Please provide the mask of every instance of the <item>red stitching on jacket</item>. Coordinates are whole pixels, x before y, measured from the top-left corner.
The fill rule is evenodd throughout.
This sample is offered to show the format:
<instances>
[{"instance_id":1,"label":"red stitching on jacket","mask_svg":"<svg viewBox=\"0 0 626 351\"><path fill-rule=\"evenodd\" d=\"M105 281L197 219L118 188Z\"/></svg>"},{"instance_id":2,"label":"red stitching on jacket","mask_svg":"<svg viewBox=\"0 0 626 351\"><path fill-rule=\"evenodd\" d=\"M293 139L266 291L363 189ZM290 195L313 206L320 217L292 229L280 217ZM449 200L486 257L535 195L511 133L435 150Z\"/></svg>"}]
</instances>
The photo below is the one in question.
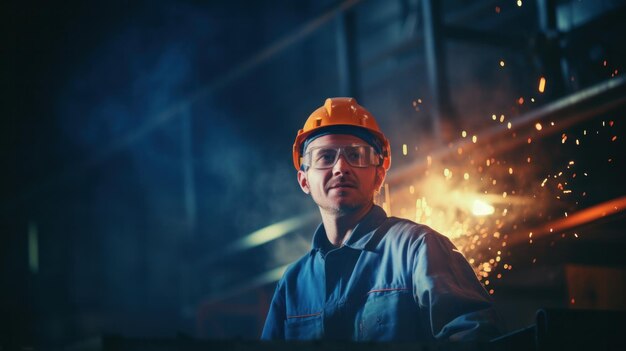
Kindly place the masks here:
<instances>
[{"instance_id":1,"label":"red stitching on jacket","mask_svg":"<svg viewBox=\"0 0 626 351\"><path fill-rule=\"evenodd\" d=\"M410 290L407 288L385 288L383 289L375 289L368 292L367 293L367 294L380 292L393 291Z\"/></svg>"},{"instance_id":2,"label":"red stitching on jacket","mask_svg":"<svg viewBox=\"0 0 626 351\"><path fill-rule=\"evenodd\" d=\"M289 316L285 317L288 319L293 318L301 318L310 317L314 316L321 315L322 312L319 312L317 313L310 314L300 315Z\"/></svg>"}]
</instances>

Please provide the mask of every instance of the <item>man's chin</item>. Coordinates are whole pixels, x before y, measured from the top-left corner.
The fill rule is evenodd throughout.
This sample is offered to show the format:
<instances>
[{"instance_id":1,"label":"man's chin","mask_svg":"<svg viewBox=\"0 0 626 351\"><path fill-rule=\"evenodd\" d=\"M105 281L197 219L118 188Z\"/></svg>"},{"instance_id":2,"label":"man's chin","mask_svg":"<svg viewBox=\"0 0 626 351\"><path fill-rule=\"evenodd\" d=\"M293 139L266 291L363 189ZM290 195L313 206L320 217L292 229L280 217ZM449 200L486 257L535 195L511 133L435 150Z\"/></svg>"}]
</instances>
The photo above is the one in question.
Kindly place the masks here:
<instances>
[{"instance_id":1,"label":"man's chin","mask_svg":"<svg viewBox=\"0 0 626 351\"><path fill-rule=\"evenodd\" d=\"M329 212L334 213L340 215L346 215L351 214L357 212L365 206L365 204L352 201L343 201L339 200L341 201L336 201L328 206L323 206L325 207L320 206Z\"/></svg>"}]
</instances>

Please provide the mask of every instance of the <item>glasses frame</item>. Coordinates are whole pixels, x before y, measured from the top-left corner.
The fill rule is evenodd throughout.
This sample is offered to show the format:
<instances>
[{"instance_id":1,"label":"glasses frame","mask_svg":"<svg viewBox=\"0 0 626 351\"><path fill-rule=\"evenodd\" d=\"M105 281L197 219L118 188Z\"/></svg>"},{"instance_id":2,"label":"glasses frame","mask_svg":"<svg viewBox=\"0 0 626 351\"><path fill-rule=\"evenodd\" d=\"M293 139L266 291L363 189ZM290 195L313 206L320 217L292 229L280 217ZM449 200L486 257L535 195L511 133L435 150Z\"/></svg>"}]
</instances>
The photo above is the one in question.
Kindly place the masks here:
<instances>
[{"instance_id":1,"label":"glasses frame","mask_svg":"<svg viewBox=\"0 0 626 351\"><path fill-rule=\"evenodd\" d=\"M318 169L320 170L333 168L336 164L342 154L345 160L350 166L360 168L365 168L373 166L378 166L382 165L383 159L382 155L376 151L374 147L368 144L351 144L349 145L344 145L338 146L334 145L313 147L307 150L302 157L301 165L306 172L309 169ZM331 149L336 151L335 159L328 167L314 167L311 165L312 161L312 152L319 149ZM369 149L369 164L365 165L356 165L351 162L345 153L345 148L351 148L353 147L363 147ZM376 160L376 163L371 161Z\"/></svg>"}]
</instances>

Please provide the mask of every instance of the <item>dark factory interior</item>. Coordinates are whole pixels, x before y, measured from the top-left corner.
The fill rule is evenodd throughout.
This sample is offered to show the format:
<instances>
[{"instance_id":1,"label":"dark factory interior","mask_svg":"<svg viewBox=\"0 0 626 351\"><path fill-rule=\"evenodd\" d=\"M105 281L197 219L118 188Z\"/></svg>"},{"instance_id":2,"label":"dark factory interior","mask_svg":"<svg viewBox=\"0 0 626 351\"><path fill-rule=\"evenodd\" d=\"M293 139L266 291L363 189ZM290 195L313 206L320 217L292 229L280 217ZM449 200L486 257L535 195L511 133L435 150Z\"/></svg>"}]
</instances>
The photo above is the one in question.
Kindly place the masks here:
<instances>
[{"instance_id":1,"label":"dark factory interior","mask_svg":"<svg viewBox=\"0 0 626 351\"><path fill-rule=\"evenodd\" d=\"M0 350L66 350L107 349L105 340L117 340L120 350L125 342L144 340L143 349L179 349L181 339L218 349L202 342L239 340L239 349L265 349L259 339L277 281L292 262L310 251L312 234L321 220L317 206L299 189L290 151L304 120L329 97L352 96L372 113L391 142L392 165L376 202L390 215L426 224L450 238L467 259L501 315L501 330L535 347L547 314L558 343L575 340L578 330L592 346L614 339L626 319L626 197L625 173L626 87L626 0L444 0L200 1L194 0L55 2L11 0L0 5L2 28L1 154L2 158L0 260Z\"/></svg>"}]
</instances>

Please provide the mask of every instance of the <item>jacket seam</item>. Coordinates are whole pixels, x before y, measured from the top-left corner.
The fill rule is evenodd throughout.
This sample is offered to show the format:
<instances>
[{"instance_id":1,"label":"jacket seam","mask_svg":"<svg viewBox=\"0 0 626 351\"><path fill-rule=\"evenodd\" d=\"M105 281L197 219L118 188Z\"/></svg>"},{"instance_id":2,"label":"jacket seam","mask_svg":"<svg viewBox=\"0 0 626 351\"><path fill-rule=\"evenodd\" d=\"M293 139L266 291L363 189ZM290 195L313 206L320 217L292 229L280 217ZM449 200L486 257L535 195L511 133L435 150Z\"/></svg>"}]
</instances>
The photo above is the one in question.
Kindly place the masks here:
<instances>
[{"instance_id":1,"label":"jacket seam","mask_svg":"<svg viewBox=\"0 0 626 351\"><path fill-rule=\"evenodd\" d=\"M303 318L316 316L321 315L322 312L316 312L318 313L308 314L300 315L296 315L286 316L287 319Z\"/></svg>"},{"instance_id":2,"label":"jacket seam","mask_svg":"<svg viewBox=\"0 0 626 351\"><path fill-rule=\"evenodd\" d=\"M382 292L394 291L398 291L409 290L409 288L385 288L381 289L373 289L366 293L366 295L368 294Z\"/></svg>"}]
</instances>

